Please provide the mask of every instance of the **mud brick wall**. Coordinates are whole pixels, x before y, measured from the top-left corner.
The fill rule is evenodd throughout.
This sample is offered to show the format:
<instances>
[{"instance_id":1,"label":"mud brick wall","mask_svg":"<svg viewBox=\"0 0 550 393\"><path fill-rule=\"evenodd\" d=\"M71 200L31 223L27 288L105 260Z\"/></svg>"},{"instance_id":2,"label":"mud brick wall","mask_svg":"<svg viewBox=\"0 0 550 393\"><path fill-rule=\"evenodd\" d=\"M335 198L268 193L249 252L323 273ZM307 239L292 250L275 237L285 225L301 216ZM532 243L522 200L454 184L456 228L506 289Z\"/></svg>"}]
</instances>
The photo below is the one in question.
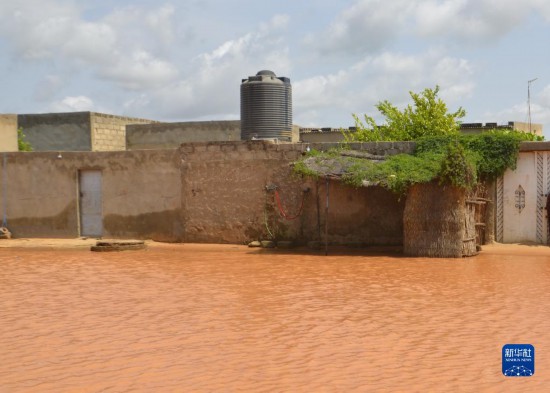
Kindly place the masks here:
<instances>
[{"instance_id":1,"label":"mud brick wall","mask_svg":"<svg viewBox=\"0 0 550 393\"><path fill-rule=\"evenodd\" d=\"M0 205L7 218L9 228L15 237L73 238L80 236L79 221L78 175L80 170L100 170L102 174L102 197L103 237L153 239L167 241L183 241L183 231L181 215L180 156L177 150L151 150L136 152L64 152L60 154L52 152L4 153L6 159L0 161L1 173L5 175L0 193Z\"/></svg>"},{"instance_id":2,"label":"mud brick wall","mask_svg":"<svg viewBox=\"0 0 550 393\"><path fill-rule=\"evenodd\" d=\"M275 144L263 141L238 141L234 142L208 142L183 144L179 149L106 152L52 152L6 153L6 160L0 161L0 169L5 175L5 185L0 190L0 207L5 205L8 227L16 237L76 237L80 235L78 186L79 172L85 170L100 170L102 175L102 216L104 237L150 239L166 241L241 244L260 239L292 240L298 243L324 239L324 226L328 219L330 242L335 244L388 245L402 244L402 217L404 205L396 196L378 187L353 189L334 180L329 183L329 215L325 215L326 181L300 177L292 172L292 164L304 154L307 144ZM301 214L292 221L282 216L272 187L276 187L282 209L290 216L296 215L303 203Z\"/></svg>"},{"instance_id":3,"label":"mud brick wall","mask_svg":"<svg viewBox=\"0 0 550 393\"><path fill-rule=\"evenodd\" d=\"M234 243L245 243L251 240L268 239L273 235L277 240L291 240L301 243L324 238L326 187L325 180L316 181L293 174L292 163L301 157L307 145L301 144L275 144L260 141L183 144L180 149L182 157L182 213L184 218L185 240L191 242ZM378 187L355 189L332 180L329 184L329 242L337 244L377 245L393 245L402 243L402 214L405 204L391 193ZM298 212L303 198L303 213L294 220L288 220L282 217L274 192L266 190L266 186L276 186L283 210L291 217Z\"/></svg>"}]
</instances>

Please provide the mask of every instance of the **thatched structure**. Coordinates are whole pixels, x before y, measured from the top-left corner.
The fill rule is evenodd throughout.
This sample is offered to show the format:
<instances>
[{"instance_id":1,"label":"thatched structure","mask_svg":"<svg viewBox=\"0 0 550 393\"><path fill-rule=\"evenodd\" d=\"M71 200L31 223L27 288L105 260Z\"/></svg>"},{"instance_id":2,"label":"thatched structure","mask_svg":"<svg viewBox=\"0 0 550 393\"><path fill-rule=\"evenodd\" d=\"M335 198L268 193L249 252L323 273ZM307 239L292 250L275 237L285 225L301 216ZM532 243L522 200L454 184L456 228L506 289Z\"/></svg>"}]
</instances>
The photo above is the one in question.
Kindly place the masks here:
<instances>
[{"instance_id":1,"label":"thatched structure","mask_svg":"<svg viewBox=\"0 0 550 393\"><path fill-rule=\"evenodd\" d=\"M476 228L476 207L481 203L467 198L465 189L450 186L442 186L434 182L423 184L416 184L409 189L403 217L404 227L404 254L412 256L456 258L477 255Z\"/></svg>"},{"instance_id":2,"label":"thatched structure","mask_svg":"<svg viewBox=\"0 0 550 393\"><path fill-rule=\"evenodd\" d=\"M454 258L477 255L480 245L484 243L485 221L485 204L489 200L468 195L466 189L447 185L442 185L435 181L427 183L416 183L408 189L403 216L403 238L404 254L412 256ZM361 158L374 162L382 162L385 157L371 155L361 152L341 152L339 157L324 158L320 160L316 157L307 158L304 163L310 171L322 177L342 180L353 164L345 159L347 157ZM380 184L365 179L362 183L363 187L372 187Z\"/></svg>"},{"instance_id":3,"label":"thatched structure","mask_svg":"<svg viewBox=\"0 0 550 393\"><path fill-rule=\"evenodd\" d=\"M404 253L413 256L444 257L462 257L462 249L465 212L465 192L461 189L454 187L448 187L444 188L433 182L426 184L416 184L409 189L404 214Z\"/></svg>"}]
</instances>

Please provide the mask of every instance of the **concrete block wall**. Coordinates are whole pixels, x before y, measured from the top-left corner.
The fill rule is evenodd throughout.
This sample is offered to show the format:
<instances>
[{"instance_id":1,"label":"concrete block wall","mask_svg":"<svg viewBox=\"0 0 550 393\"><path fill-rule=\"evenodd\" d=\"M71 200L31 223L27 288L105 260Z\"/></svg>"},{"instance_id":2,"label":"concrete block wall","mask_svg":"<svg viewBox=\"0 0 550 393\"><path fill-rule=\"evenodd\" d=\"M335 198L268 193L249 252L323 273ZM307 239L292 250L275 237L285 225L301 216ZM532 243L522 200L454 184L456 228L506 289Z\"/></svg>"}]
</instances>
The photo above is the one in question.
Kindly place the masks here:
<instances>
[{"instance_id":1,"label":"concrete block wall","mask_svg":"<svg viewBox=\"0 0 550 393\"><path fill-rule=\"evenodd\" d=\"M72 113L21 114L17 116L18 127L22 128L27 140L31 145L34 151L88 151L92 150L90 123L90 112L76 112Z\"/></svg>"},{"instance_id":2,"label":"concrete block wall","mask_svg":"<svg viewBox=\"0 0 550 393\"><path fill-rule=\"evenodd\" d=\"M197 122L186 122L143 124L131 124L126 127L126 145L128 150L152 149L167 148L178 148L182 143L199 142L209 142L240 141L240 121L199 121Z\"/></svg>"},{"instance_id":3,"label":"concrete block wall","mask_svg":"<svg viewBox=\"0 0 550 393\"><path fill-rule=\"evenodd\" d=\"M91 137L92 151L121 151L126 150L126 129L128 125L135 124L150 124L155 122L151 120L117 116L92 112L90 116Z\"/></svg>"}]
</instances>

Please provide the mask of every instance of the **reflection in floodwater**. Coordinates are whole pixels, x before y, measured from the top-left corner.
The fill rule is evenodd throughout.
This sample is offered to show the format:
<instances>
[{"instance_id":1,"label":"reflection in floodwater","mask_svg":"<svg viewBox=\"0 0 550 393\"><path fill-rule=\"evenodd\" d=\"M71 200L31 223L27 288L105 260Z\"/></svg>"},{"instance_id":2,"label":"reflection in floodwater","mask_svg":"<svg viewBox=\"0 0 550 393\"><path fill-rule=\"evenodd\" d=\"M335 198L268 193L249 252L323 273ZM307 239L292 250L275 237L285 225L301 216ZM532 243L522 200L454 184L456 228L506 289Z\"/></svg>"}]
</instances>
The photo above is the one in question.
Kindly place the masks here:
<instances>
[{"instance_id":1,"label":"reflection in floodwater","mask_svg":"<svg viewBox=\"0 0 550 393\"><path fill-rule=\"evenodd\" d=\"M427 259L353 254L325 256L253 251L241 246L195 245L161 245L145 251L117 253L93 253L82 250L58 250L2 249L0 255L0 392L121 391L502 391L544 391L550 384L550 334L550 249L530 253L528 248L492 248L470 259ZM535 376L528 378L505 378L501 371L501 347L508 343L533 343L538 353Z\"/></svg>"}]
</instances>

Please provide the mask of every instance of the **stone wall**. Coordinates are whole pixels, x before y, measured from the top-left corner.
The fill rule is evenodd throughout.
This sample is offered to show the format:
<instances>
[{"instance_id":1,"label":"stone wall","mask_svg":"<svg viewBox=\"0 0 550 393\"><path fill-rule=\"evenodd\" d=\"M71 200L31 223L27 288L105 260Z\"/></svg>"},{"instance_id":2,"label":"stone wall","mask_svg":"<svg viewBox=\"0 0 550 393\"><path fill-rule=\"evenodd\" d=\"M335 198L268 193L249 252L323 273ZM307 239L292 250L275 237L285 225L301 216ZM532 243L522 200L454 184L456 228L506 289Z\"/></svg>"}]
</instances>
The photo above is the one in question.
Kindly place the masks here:
<instances>
[{"instance_id":1,"label":"stone wall","mask_svg":"<svg viewBox=\"0 0 550 393\"><path fill-rule=\"evenodd\" d=\"M126 130L128 125L145 125L153 123L154 121L142 119L117 116L92 112L90 118L92 142L92 151L119 151L126 150Z\"/></svg>"},{"instance_id":2,"label":"stone wall","mask_svg":"<svg viewBox=\"0 0 550 393\"><path fill-rule=\"evenodd\" d=\"M2 114L0 117L0 152L11 152L18 151L17 130L17 115L11 114Z\"/></svg>"},{"instance_id":3,"label":"stone wall","mask_svg":"<svg viewBox=\"0 0 550 393\"><path fill-rule=\"evenodd\" d=\"M178 148L182 143L199 142L224 141L240 141L240 121L203 121L201 122L187 122L167 123L145 124L136 124L128 125L126 129L126 145L128 150L171 148Z\"/></svg>"},{"instance_id":4,"label":"stone wall","mask_svg":"<svg viewBox=\"0 0 550 393\"><path fill-rule=\"evenodd\" d=\"M31 145L34 151L89 151L92 149L90 123L90 112L76 112L72 113L23 114L18 115L18 127L22 128L27 140Z\"/></svg>"}]
</instances>

